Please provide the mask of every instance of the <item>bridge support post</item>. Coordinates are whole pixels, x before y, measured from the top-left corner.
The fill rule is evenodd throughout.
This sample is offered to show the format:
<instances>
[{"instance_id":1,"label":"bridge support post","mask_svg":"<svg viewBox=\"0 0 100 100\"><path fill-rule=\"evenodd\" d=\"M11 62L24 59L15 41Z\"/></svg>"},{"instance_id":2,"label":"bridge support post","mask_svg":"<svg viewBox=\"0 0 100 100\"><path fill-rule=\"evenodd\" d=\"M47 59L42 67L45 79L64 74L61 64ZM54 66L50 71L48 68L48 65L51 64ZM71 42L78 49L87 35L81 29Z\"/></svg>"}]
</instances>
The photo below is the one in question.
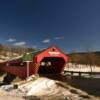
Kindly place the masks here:
<instances>
[{"instance_id":1,"label":"bridge support post","mask_svg":"<svg viewBox=\"0 0 100 100\"><path fill-rule=\"evenodd\" d=\"M71 79L73 79L73 74L75 73L71 72Z\"/></svg>"},{"instance_id":2,"label":"bridge support post","mask_svg":"<svg viewBox=\"0 0 100 100\"><path fill-rule=\"evenodd\" d=\"M80 72L79 72L79 76L80 78L82 73Z\"/></svg>"}]
</instances>

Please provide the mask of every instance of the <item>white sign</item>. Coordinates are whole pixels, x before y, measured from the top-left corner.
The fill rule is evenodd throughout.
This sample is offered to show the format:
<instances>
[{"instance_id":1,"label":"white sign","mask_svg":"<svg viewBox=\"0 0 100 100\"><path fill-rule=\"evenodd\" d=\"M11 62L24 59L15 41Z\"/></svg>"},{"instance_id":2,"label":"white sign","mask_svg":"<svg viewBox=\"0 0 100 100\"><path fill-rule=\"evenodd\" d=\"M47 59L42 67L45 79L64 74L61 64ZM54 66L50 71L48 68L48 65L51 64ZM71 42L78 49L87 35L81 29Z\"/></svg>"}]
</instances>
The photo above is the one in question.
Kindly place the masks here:
<instances>
[{"instance_id":1,"label":"white sign","mask_svg":"<svg viewBox=\"0 0 100 100\"><path fill-rule=\"evenodd\" d=\"M60 53L61 52L57 52L51 51L53 52L49 51L51 52L47 52L51 55L59 55Z\"/></svg>"}]
</instances>

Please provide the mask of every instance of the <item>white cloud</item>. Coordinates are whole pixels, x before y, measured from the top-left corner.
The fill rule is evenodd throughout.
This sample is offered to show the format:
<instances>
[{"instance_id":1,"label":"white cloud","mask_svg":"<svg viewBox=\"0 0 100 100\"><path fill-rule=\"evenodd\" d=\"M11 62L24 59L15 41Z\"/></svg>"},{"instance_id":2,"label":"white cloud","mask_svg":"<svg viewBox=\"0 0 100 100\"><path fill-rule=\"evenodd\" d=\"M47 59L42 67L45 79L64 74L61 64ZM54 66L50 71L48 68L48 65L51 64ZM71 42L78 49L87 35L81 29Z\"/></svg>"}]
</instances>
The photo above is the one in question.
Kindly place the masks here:
<instances>
[{"instance_id":1,"label":"white cloud","mask_svg":"<svg viewBox=\"0 0 100 100\"><path fill-rule=\"evenodd\" d=\"M31 46L36 49L38 47L35 45Z\"/></svg>"},{"instance_id":2,"label":"white cloud","mask_svg":"<svg viewBox=\"0 0 100 100\"><path fill-rule=\"evenodd\" d=\"M61 36L60 37L56 37L53 39L57 40L62 39L65 37Z\"/></svg>"},{"instance_id":3,"label":"white cloud","mask_svg":"<svg viewBox=\"0 0 100 100\"><path fill-rule=\"evenodd\" d=\"M53 38L57 40L60 38L58 37Z\"/></svg>"},{"instance_id":4,"label":"white cloud","mask_svg":"<svg viewBox=\"0 0 100 100\"><path fill-rule=\"evenodd\" d=\"M14 38L10 38L6 41L11 42L15 42L17 40Z\"/></svg>"},{"instance_id":5,"label":"white cloud","mask_svg":"<svg viewBox=\"0 0 100 100\"><path fill-rule=\"evenodd\" d=\"M49 43L50 41L50 39L46 39L41 42L45 43Z\"/></svg>"},{"instance_id":6,"label":"white cloud","mask_svg":"<svg viewBox=\"0 0 100 100\"><path fill-rule=\"evenodd\" d=\"M21 42L17 42L12 45L16 46L25 46L26 44L27 43L23 41Z\"/></svg>"}]
</instances>

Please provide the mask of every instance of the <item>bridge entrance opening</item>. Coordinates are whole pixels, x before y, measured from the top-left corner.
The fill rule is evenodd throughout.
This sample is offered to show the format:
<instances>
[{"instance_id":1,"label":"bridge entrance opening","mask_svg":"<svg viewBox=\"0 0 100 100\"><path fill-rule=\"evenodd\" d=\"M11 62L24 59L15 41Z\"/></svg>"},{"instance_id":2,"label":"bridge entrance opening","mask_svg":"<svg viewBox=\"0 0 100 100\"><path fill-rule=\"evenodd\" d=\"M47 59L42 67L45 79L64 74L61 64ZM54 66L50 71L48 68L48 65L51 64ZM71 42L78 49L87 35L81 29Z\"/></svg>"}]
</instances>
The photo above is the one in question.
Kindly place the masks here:
<instances>
[{"instance_id":1,"label":"bridge entrance opening","mask_svg":"<svg viewBox=\"0 0 100 100\"><path fill-rule=\"evenodd\" d=\"M45 57L41 60L38 72L40 74L54 74L61 73L62 70L65 64L65 60L61 57Z\"/></svg>"}]
</instances>

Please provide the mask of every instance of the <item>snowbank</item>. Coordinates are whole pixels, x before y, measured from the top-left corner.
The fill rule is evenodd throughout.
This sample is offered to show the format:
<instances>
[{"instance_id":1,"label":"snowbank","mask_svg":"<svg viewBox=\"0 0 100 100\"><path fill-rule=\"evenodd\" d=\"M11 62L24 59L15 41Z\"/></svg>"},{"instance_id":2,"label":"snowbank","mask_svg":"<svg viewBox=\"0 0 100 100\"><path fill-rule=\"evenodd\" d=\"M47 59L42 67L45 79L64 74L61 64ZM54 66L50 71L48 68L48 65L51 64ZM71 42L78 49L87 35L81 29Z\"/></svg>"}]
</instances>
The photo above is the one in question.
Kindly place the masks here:
<instances>
[{"instance_id":1,"label":"snowbank","mask_svg":"<svg viewBox=\"0 0 100 100\"><path fill-rule=\"evenodd\" d=\"M57 100L61 99L62 100L84 100L82 99L87 100L99 100L94 97L87 94L87 93L80 90L76 89L72 87L66 83L65 83L58 81L53 80L46 78L40 78L34 82L28 83L25 84L20 86L19 89L20 90L23 92L25 92L27 97L32 96L34 96L42 98L42 100L53 100L53 99ZM85 98L87 99L84 99Z\"/></svg>"},{"instance_id":2,"label":"snowbank","mask_svg":"<svg viewBox=\"0 0 100 100\"><path fill-rule=\"evenodd\" d=\"M68 84L66 83L68 82L57 81L59 80L54 80L42 77L38 78L37 80L28 82L27 80L24 84L20 84L18 88L19 89L12 89L12 85L6 85L0 88L0 95L3 96L23 97L23 96L28 98L32 97L30 98L40 98L40 100L100 100L96 98L97 97L92 96L85 92L79 89L77 89ZM32 100L37 100L35 99L31 99ZM30 99L26 99L26 100L30 100ZM61 78L60 76L59 78Z\"/></svg>"}]
</instances>

